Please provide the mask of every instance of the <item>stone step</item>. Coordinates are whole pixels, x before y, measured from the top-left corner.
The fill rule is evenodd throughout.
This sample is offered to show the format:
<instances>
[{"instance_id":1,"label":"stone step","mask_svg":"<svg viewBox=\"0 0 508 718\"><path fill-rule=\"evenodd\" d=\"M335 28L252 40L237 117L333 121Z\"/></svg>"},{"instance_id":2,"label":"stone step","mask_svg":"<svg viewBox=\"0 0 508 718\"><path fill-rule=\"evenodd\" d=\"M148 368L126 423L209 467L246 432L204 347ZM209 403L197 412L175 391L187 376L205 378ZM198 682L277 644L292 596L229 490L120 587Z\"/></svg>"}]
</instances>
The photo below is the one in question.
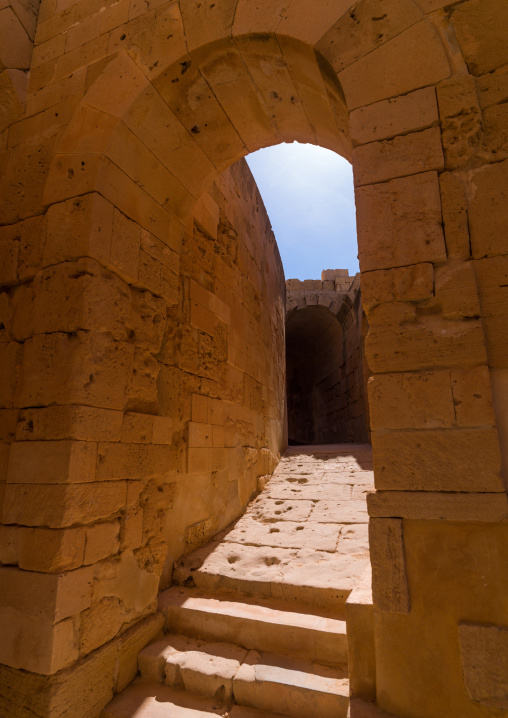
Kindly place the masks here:
<instances>
[{"instance_id":1,"label":"stone step","mask_svg":"<svg viewBox=\"0 0 508 718\"><path fill-rule=\"evenodd\" d=\"M182 586L195 587L207 593L221 592L241 596L284 601L290 609L297 611L300 605L320 609L333 610L338 618L345 619L345 602L368 563L368 557L363 557L358 554L321 552L310 549L271 548L236 544L226 541L222 543L214 542L183 558L174 573L174 580Z\"/></svg>"},{"instance_id":2,"label":"stone step","mask_svg":"<svg viewBox=\"0 0 508 718\"><path fill-rule=\"evenodd\" d=\"M169 636L164 640L154 643L142 650L139 656L141 679L150 683L159 682L200 696L214 699L219 704L230 707L233 703L262 711L263 717L270 713L277 713L294 718L327 718L331 716L346 718L349 691L347 673L344 668L334 668L301 659L246 650L234 645L219 643L210 643L181 636Z\"/></svg>"},{"instance_id":3,"label":"stone step","mask_svg":"<svg viewBox=\"0 0 508 718\"><path fill-rule=\"evenodd\" d=\"M248 650L235 645L223 643L212 643L183 636L171 635L144 648L138 656L138 665L142 681L153 683L161 683L188 691L201 696L215 698L223 703L233 702L233 679L247 655Z\"/></svg>"},{"instance_id":4,"label":"stone step","mask_svg":"<svg viewBox=\"0 0 508 718\"><path fill-rule=\"evenodd\" d=\"M160 685L136 682L127 687L122 693L116 696L103 712L101 718L215 718L219 717L236 718L285 718L279 714L275 714L245 706L235 705L228 709L217 701L194 695L184 691Z\"/></svg>"},{"instance_id":5,"label":"stone step","mask_svg":"<svg viewBox=\"0 0 508 718\"><path fill-rule=\"evenodd\" d=\"M175 586L159 595L159 609L166 615L166 631L204 640L235 644L244 648L303 658L327 665L341 665L347 663L347 642L345 621L311 611L288 611L281 602L249 600L233 601L230 595L208 595L196 589Z\"/></svg>"},{"instance_id":6,"label":"stone step","mask_svg":"<svg viewBox=\"0 0 508 718\"><path fill-rule=\"evenodd\" d=\"M216 700L202 697L180 690L157 684L136 682L131 684L121 693L115 697L103 712L101 718L216 718L225 714L225 709L223 704Z\"/></svg>"},{"instance_id":7,"label":"stone step","mask_svg":"<svg viewBox=\"0 0 508 718\"><path fill-rule=\"evenodd\" d=\"M233 690L235 703L250 706L262 711L265 716L267 711L294 718L346 718L349 704L349 684L346 670L327 667L299 659L250 651L233 679Z\"/></svg>"}]
</instances>

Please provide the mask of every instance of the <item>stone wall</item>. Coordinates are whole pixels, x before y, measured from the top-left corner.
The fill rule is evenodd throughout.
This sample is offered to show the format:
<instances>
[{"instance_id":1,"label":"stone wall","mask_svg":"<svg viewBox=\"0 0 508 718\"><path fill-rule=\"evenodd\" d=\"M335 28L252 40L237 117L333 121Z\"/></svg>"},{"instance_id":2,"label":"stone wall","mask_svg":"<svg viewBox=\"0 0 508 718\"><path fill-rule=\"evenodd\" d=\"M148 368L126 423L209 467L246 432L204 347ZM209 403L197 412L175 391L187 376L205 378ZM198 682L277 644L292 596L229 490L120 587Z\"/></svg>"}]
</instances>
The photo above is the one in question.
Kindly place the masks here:
<instances>
[{"instance_id":1,"label":"stone wall","mask_svg":"<svg viewBox=\"0 0 508 718\"><path fill-rule=\"evenodd\" d=\"M273 472L281 446L284 397L284 278L279 254L266 212L245 160L226 170L200 199L184 234L179 264L175 265L174 252L94 193L55 207L49 213L3 230L3 247L10 249L12 262L4 264L0 297L4 357L12 358L12 371L2 385L2 448L5 456L2 489L3 523L0 529L0 577L2 585L0 661L6 665L49 677L90 654L100 664L99 648L107 643L121 664L128 626L155 611L157 591L171 583L173 564L239 516L258 486L258 476ZM92 217L98 246L75 246L81 238L70 232L69 216L79 224ZM138 647L161 627L155 617L140 623L130 642ZM36 238L45 268L26 263L27 233ZM72 349L78 353L73 376L48 378L53 367L72 360ZM3 710L15 711L8 696ZM59 306L59 311L49 320L50 309ZM108 313L108 300L112 300L115 312ZM91 256L76 259L80 250ZM122 671L117 690L125 684Z\"/></svg>"},{"instance_id":2,"label":"stone wall","mask_svg":"<svg viewBox=\"0 0 508 718\"><path fill-rule=\"evenodd\" d=\"M300 280L291 279L286 281L286 349L288 420L289 444L320 444L350 442L364 442L368 440L368 423L366 419L366 380L369 374L362 353L362 314L359 276L349 277L347 270L324 270L321 280Z\"/></svg>"},{"instance_id":3,"label":"stone wall","mask_svg":"<svg viewBox=\"0 0 508 718\"><path fill-rule=\"evenodd\" d=\"M158 589L163 540L153 542L132 561L139 537L139 496L152 506L173 500L151 477L161 454L172 475L185 472L185 453L167 441L167 417L142 428L123 422L123 411L152 415L157 303L141 306L145 291L175 307L181 302L180 257L184 235L197 201L221 172L257 148L297 140L328 147L353 161L363 305L370 328L364 347L373 378L369 385L376 492L370 504L375 638L378 663L376 704L385 711L409 718L461 717L490 718L500 694L487 695L478 687L499 684L496 651L508 626L506 572L500 571L508 553L508 456L507 251L508 133L507 129L508 5L505 0L294 0L289 4L236 1L42 0L39 11L25 105L16 105L0 135L0 243L4 317L1 330L3 477L8 479L2 519L11 526L24 517L30 560L21 571L27 585L3 591L5 621L20 649L17 664L39 674L8 669L8 686L21 677L32 681L40 715L46 715L43 674L76 660L76 615L90 610L92 600L103 607L102 618L90 612L85 652L117 625L119 603L107 595L113 585L139 586L132 615L141 615ZM119 576L79 565L84 540L96 565L105 546L125 546ZM104 540L86 528L119 512L123 529ZM150 448L118 456L109 445L144 443L148 431ZM83 443L107 444L105 458L96 464ZM114 676L108 651L98 674ZM90 664L75 663L65 685ZM27 408L27 419L17 424L17 407ZM146 480L154 489L152 498L143 493Z\"/></svg>"}]
</instances>

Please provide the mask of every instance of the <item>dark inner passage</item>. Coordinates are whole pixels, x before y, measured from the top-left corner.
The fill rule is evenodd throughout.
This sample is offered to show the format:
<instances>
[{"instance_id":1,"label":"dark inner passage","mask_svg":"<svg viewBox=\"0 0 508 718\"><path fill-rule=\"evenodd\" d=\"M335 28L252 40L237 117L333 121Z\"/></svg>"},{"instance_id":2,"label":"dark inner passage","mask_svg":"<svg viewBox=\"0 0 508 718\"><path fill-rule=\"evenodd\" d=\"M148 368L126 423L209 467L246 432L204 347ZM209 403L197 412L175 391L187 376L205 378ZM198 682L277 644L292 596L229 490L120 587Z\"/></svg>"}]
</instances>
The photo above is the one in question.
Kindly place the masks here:
<instances>
[{"instance_id":1,"label":"dark inner passage","mask_svg":"<svg viewBox=\"0 0 508 718\"><path fill-rule=\"evenodd\" d=\"M288 436L289 444L325 444L368 441L362 364L361 313L348 313L345 325L327 308L320 306L313 306L289 312L286 324L286 364L287 380Z\"/></svg>"}]
</instances>

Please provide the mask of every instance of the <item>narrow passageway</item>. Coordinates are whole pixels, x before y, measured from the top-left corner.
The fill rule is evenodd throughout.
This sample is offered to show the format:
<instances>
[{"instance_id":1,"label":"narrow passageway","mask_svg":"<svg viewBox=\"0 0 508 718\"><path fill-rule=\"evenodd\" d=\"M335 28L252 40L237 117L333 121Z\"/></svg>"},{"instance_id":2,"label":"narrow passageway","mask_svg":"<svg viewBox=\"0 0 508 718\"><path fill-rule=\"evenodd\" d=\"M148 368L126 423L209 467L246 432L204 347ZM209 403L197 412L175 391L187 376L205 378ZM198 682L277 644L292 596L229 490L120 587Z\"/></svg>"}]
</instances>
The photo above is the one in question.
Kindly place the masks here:
<instances>
[{"instance_id":1,"label":"narrow passageway","mask_svg":"<svg viewBox=\"0 0 508 718\"><path fill-rule=\"evenodd\" d=\"M183 559L175 572L176 585L159 595L159 609L165 616L164 637L145 648L139 656L140 677L110 704L103 718L141 718L227 716L231 718L269 718L276 715L297 718L346 718L349 698L346 603L359 579L369 571L367 492L373 489L372 453L368 444L289 447L265 487L239 520L215 537L213 541Z\"/></svg>"}]
</instances>

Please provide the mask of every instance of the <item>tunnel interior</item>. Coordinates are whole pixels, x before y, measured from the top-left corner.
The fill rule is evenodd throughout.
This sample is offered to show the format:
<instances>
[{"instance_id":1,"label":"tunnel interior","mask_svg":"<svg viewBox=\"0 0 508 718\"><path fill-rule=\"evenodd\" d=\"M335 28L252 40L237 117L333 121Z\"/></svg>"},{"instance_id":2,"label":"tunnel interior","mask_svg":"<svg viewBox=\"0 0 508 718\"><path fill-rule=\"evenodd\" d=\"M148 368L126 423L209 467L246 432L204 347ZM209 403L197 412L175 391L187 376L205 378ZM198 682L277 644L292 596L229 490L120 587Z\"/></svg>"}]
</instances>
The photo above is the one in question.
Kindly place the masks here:
<instances>
[{"instance_id":1,"label":"tunnel interior","mask_svg":"<svg viewBox=\"0 0 508 718\"><path fill-rule=\"evenodd\" d=\"M318 305L288 312L286 324L286 369L288 424L288 444L293 445L315 445L369 441L368 437L362 356L361 312L354 305L342 319L327 308Z\"/></svg>"}]
</instances>

